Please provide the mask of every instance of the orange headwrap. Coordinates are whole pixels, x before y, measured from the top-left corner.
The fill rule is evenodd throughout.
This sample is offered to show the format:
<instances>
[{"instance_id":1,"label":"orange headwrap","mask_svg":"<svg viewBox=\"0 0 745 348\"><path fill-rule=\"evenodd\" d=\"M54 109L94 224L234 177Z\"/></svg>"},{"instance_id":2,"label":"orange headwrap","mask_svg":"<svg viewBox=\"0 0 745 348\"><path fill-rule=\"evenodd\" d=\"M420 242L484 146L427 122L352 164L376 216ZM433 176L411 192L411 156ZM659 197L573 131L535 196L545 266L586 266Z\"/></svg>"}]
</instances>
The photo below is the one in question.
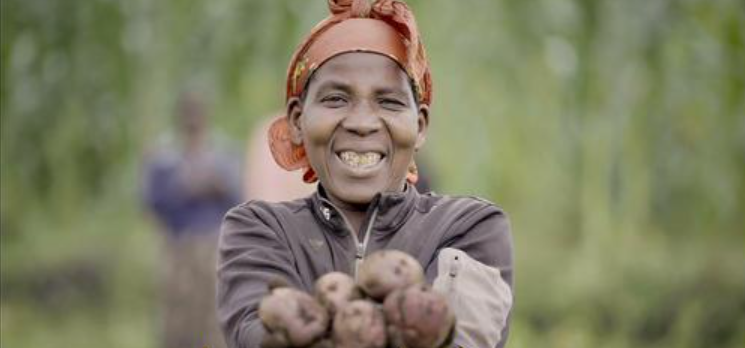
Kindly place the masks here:
<instances>
[{"instance_id":1,"label":"orange headwrap","mask_svg":"<svg viewBox=\"0 0 745 348\"><path fill-rule=\"evenodd\" d=\"M413 14L405 3L399 0L375 0L372 4L367 0L327 0L332 15L316 25L294 53L287 72L286 101L293 97L301 96L308 80L315 70L328 60L342 53L355 52L372 52L385 55L397 62L405 71L413 83L419 103L430 105L432 98L432 85L428 62ZM292 144L287 114L275 119L269 130L269 144L274 158L278 165L287 170L305 169L303 180L309 183L317 180L316 174L310 166L304 147ZM415 183L417 179L416 168L413 163L406 178L409 182Z\"/></svg>"}]
</instances>

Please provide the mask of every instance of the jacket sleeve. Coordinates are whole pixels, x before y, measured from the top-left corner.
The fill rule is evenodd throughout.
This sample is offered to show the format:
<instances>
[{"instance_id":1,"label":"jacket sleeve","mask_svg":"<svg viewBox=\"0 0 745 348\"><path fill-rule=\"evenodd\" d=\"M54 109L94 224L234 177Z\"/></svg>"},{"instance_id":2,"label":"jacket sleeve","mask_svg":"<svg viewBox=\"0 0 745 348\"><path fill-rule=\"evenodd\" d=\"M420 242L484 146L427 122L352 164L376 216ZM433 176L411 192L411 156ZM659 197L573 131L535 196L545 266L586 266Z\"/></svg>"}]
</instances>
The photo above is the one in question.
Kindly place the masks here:
<instances>
[{"instance_id":1,"label":"jacket sleeve","mask_svg":"<svg viewBox=\"0 0 745 348\"><path fill-rule=\"evenodd\" d=\"M295 286L300 286L300 281L297 275L294 259L288 248L280 226L276 219L267 209L263 209L254 203L246 203L231 210L227 214L222 225L218 249L217 282L217 316L229 348L258 348L265 331L258 317L258 306L262 298L268 291L267 284L271 279L281 278Z\"/></svg>"},{"instance_id":2,"label":"jacket sleeve","mask_svg":"<svg viewBox=\"0 0 745 348\"><path fill-rule=\"evenodd\" d=\"M469 213L463 213L449 231L441 247L437 259L428 266L427 275L431 282L435 283L435 288L447 284L450 299L457 298L456 316L460 314L466 317L475 315L489 304L495 308L488 312L493 318L458 318L462 323L456 332L456 342L494 342L497 338L495 348L505 347L509 330L509 322L513 300L513 253L512 240L508 218L500 209L489 203L483 202L478 206L465 209ZM460 257L460 262L442 259L458 255L447 250L454 249L464 252L468 257ZM482 348L468 346L461 343L464 348ZM478 338L484 336L492 338L485 340ZM453 278L458 273L458 280L445 278ZM457 264L456 271L450 266ZM447 269L440 269L444 264ZM470 326L471 322L479 324Z\"/></svg>"}]
</instances>

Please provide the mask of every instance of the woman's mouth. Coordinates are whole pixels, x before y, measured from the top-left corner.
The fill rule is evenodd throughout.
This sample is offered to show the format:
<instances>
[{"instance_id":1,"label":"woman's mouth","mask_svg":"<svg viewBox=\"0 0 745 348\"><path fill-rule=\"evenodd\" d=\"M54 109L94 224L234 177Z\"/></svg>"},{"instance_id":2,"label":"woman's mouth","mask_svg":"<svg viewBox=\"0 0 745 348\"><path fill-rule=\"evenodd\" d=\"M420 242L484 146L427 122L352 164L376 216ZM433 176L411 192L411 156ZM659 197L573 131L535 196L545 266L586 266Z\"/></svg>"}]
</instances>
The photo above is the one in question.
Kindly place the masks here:
<instances>
[{"instance_id":1,"label":"woman's mouth","mask_svg":"<svg viewBox=\"0 0 745 348\"><path fill-rule=\"evenodd\" d=\"M374 167L382 161L383 157L381 153L372 151L364 152L347 151L343 151L338 154L338 156L343 163L348 166L355 169L365 169Z\"/></svg>"}]
</instances>

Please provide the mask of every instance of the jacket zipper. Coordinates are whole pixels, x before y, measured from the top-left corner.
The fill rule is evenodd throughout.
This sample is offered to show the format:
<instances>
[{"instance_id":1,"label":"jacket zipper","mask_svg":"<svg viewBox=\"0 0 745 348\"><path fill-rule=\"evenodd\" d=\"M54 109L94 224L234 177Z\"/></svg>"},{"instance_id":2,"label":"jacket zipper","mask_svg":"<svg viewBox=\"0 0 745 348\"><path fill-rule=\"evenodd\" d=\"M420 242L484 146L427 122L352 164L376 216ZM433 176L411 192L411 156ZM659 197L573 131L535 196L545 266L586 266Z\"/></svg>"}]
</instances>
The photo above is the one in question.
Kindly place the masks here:
<instances>
[{"instance_id":1,"label":"jacket zipper","mask_svg":"<svg viewBox=\"0 0 745 348\"><path fill-rule=\"evenodd\" d=\"M366 229L365 235L362 243L359 243L359 239L356 234L357 233L352 233L355 241L357 244L357 250L355 257L353 278L357 281L359 267L362 262L364 258L370 237L372 233L372 228L378 212L377 206L373 211L371 217L368 222Z\"/></svg>"},{"instance_id":2,"label":"jacket zipper","mask_svg":"<svg viewBox=\"0 0 745 348\"><path fill-rule=\"evenodd\" d=\"M363 240L361 243L356 231L352 227L346 217L330 202L323 200L328 204L333 207L342 218L348 231L352 236L355 247L355 255L353 271L353 277L355 281L357 280L359 267L363 260L366 252L367 247L375 220L377 217L378 207L375 207L365 229L365 235Z\"/></svg>"}]
</instances>

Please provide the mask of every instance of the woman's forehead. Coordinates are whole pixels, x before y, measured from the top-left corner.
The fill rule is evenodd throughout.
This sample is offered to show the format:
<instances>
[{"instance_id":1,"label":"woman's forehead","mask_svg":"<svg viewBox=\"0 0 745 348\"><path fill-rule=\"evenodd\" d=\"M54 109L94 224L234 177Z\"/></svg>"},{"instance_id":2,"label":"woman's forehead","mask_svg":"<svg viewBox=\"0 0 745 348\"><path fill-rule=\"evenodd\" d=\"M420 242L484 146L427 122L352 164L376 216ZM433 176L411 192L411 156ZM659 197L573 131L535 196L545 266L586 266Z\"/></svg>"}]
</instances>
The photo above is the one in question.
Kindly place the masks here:
<instances>
[{"instance_id":1,"label":"woman's forehead","mask_svg":"<svg viewBox=\"0 0 745 348\"><path fill-rule=\"evenodd\" d=\"M409 89L409 80L408 76L398 63L392 59L381 54L365 52L353 52L342 54L334 57L325 62L322 66L315 71L310 82L309 88L320 88L330 85L348 85L351 87L362 83L380 85L387 88L394 89Z\"/></svg>"}]
</instances>

